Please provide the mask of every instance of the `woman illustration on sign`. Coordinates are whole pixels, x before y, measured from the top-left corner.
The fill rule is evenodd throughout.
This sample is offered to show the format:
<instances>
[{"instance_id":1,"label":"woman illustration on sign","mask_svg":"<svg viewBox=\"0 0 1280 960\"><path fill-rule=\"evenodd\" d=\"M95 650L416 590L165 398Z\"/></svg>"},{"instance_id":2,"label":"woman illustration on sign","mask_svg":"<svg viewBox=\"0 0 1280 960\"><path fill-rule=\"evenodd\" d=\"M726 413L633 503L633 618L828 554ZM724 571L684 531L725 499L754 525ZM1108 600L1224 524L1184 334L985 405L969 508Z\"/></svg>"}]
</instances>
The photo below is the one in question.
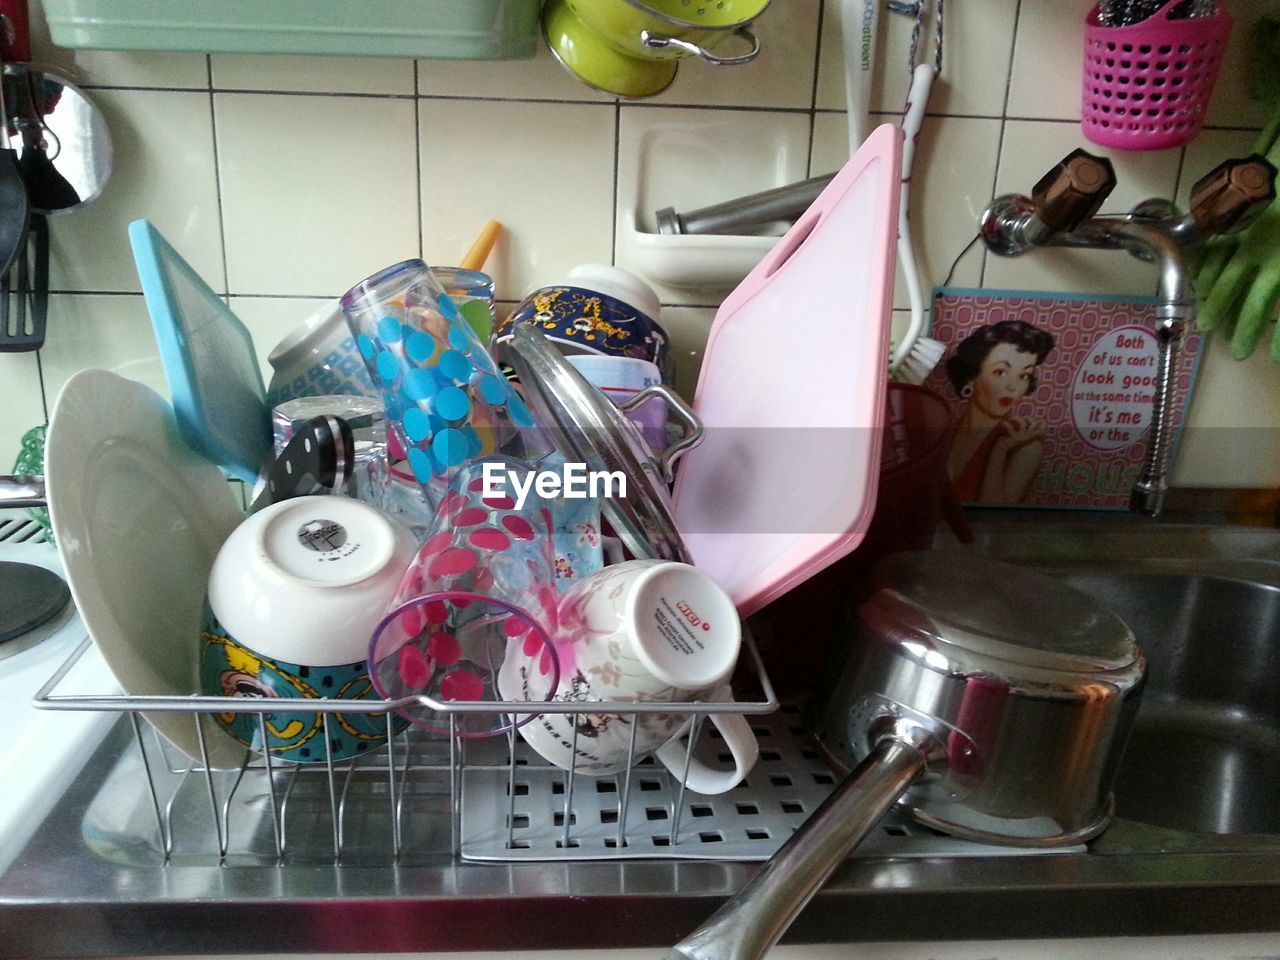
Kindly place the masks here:
<instances>
[{"instance_id":1,"label":"woman illustration on sign","mask_svg":"<svg viewBox=\"0 0 1280 960\"><path fill-rule=\"evenodd\" d=\"M1046 425L1042 419L1014 414L1019 401L1036 389L1036 369L1054 348L1053 335L1023 321L1010 320L984 325L963 340L946 364L946 374L964 403L956 426L948 461L948 471L960 502L1015 503L1024 500L1041 462Z\"/></svg>"}]
</instances>

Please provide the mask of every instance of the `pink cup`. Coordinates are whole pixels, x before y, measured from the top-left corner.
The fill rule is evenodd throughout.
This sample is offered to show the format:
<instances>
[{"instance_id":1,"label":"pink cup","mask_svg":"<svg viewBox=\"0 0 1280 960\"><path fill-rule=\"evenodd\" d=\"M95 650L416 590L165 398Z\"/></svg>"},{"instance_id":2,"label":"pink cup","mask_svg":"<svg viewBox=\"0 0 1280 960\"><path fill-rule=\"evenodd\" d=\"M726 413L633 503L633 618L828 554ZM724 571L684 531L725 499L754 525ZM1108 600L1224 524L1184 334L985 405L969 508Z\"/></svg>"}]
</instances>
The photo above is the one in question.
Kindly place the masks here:
<instances>
[{"instance_id":1,"label":"pink cup","mask_svg":"<svg viewBox=\"0 0 1280 960\"><path fill-rule=\"evenodd\" d=\"M497 671L514 649L538 661L552 681L544 699L552 699L559 679L559 665L552 639L557 629L555 576L551 513L543 502L532 495L521 510L508 494L486 496L485 463L521 473L534 470L530 464L510 458L495 457L469 462L458 470L436 511L433 525L405 574L370 643L368 661L373 686L383 698L397 700L422 694L439 701L493 704L502 699L496 688ZM517 719L493 709L480 712L448 712L418 701L399 708L398 713L425 730L467 737L492 736L533 718L526 714Z\"/></svg>"}]
</instances>

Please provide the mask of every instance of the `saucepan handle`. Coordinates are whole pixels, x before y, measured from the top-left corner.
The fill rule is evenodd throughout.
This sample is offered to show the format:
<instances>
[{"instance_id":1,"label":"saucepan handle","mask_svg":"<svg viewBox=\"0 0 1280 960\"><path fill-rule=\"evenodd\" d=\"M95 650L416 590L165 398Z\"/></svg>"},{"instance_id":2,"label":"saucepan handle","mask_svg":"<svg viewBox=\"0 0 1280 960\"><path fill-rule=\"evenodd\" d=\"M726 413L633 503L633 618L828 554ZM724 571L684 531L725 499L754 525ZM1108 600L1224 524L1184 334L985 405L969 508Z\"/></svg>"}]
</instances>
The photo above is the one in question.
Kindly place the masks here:
<instances>
[{"instance_id":1,"label":"saucepan handle","mask_svg":"<svg viewBox=\"0 0 1280 960\"><path fill-rule=\"evenodd\" d=\"M700 418L675 390L664 384L654 384L643 389L618 406L624 413L635 409L657 396L666 401L668 416L681 424L684 431L681 437L664 450L659 459L659 467L666 482L671 483L674 479L674 467L678 458L702 441L703 428Z\"/></svg>"},{"instance_id":2,"label":"saucepan handle","mask_svg":"<svg viewBox=\"0 0 1280 960\"><path fill-rule=\"evenodd\" d=\"M831 874L875 826L926 768L926 758L919 747L893 737L882 740L743 888L699 929L676 945L667 960L761 960Z\"/></svg>"}]
</instances>

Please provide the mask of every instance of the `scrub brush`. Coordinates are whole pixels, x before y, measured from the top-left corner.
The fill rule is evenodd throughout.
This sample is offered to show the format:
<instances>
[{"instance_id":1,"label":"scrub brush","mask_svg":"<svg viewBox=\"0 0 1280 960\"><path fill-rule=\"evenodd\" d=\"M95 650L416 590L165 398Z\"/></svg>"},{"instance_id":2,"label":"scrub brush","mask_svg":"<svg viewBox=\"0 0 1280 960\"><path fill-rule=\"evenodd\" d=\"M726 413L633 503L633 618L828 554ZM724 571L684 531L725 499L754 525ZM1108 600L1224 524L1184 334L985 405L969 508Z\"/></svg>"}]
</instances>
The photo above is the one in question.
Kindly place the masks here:
<instances>
[{"instance_id":1,"label":"scrub brush","mask_svg":"<svg viewBox=\"0 0 1280 960\"><path fill-rule=\"evenodd\" d=\"M482 271L487 259L502 231L502 225L497 221L490 221L486 223L481 232L460 262L459 267L467 270Z\"/></svg>"},{"instance_id":2,"label":"scrub brush","mask_svg":"<svg viewBox=\"0 0 1280 960\"><path fill-rule=\"evenodd\" d=\"M909 56L912 73L903 120L902 184L899 217L898 261L902 268L911 303L911 321L905 336L890 353L889 378L906 383L921 384L941 359L946 346L939 342L921 337L924 325L924 304L909 226L909 187L916 143L923 121L932 84L942 67L943 38L942 25L944 0L932 0L934 40L934 64L915 64L922 25L928 5L925 0L919 0L912 12L909 5L889 3L890 9L914 13L916 19ZM844 62L850 155L855 153L868 132L872 68L875 64L879 6L882 0L844 0L842 15Z\"/></svg>"},{"instance_id":3,"label":"scrub brush","mask_svg":"<svg viewBox=\"0 0 1280 960\"><path fill-rule=\"evenodd\" d=\"M871 72L875 64L880 0L844 0L842 11L842 32L845 87L850 158L854 155L870 131Z\"/></svg>"}]
</instances>

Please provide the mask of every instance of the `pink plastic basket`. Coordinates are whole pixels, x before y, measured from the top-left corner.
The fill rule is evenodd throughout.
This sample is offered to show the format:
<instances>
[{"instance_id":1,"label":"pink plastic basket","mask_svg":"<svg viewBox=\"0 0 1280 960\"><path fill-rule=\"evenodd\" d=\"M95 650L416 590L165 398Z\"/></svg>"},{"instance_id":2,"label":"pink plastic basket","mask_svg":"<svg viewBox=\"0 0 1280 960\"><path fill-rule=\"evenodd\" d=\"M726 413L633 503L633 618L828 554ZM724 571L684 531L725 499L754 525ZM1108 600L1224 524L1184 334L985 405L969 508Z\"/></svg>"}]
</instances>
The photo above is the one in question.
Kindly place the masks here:
<instances>
[{"instance_id":1,"label":"pink plastic basket","mask_svg":"<svg viewBox=\"0 0 1280 960\"><path fill-rule=\"evenodd\" d=\"M1170 19L1169 15L1180 0L1171 0L1147 20L1128 27L1102 27L1096 5L1086 19L1082 114L1083 133L1090 141L1109 147L1134 150L1164 149L1184 144L1199 134L1233 23L1218 2L1216 12L1209 17Z\"/></svg>"}]
</instances>

